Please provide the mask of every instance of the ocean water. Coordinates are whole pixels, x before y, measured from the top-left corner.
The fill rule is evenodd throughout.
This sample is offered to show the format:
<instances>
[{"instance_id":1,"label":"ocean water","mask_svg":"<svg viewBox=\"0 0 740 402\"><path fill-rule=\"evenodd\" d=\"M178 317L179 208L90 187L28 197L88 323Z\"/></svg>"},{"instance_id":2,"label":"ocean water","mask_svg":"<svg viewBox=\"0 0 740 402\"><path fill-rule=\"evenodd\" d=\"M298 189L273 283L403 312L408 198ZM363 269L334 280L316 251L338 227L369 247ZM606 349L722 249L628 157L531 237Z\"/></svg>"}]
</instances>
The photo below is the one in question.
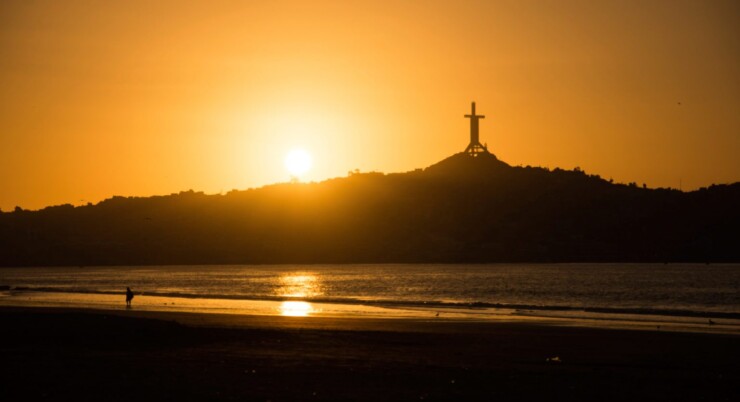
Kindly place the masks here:
<instances>
[{"instance_id":1,"label":"ocean water","mask_svg":"<svg viewBox=\"0 0 740 402\"><path fill-rule=\"evenodd\" d=\"M192 266L0 268L0 305L22 305L24 301L74 301L75 305L102 303L121 305L127 285L136 292L135 305L164 309L190 305L194 309L220 308L244 311L285 301L299 315L321 311L350 311L371 314L381 311L409 311L450 314L464 312L473 313L568 315L587 313L603 315L620 314L673 317L740 319L740 264L490 264L478 265L389 264L385 265L304 265ZM286 304L282 302L279 313L285 314Z\"/></svg>"}]
</instances>

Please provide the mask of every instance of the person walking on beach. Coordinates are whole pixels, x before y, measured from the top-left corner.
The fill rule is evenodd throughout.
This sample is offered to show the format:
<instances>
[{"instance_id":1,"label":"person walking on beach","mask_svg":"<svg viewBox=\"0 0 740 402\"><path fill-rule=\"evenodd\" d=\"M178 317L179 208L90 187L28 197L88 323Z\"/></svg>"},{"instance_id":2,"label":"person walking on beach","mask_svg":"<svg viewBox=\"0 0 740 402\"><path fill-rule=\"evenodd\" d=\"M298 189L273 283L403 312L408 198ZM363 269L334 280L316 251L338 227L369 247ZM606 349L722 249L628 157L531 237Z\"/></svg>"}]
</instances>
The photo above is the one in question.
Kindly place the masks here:
<instances>
[{"instance_id":1,"label":"person walking on beach","mask_svg":"<svg viewBox=\"0 0 740 402\"><path fill-rule=\"evenodd\" d=\"M129 307L131 306L131 302L134 297L134 294L130 287L127 287L126 294L126 303L127 307Z\"/></svg>"}]
</instances>

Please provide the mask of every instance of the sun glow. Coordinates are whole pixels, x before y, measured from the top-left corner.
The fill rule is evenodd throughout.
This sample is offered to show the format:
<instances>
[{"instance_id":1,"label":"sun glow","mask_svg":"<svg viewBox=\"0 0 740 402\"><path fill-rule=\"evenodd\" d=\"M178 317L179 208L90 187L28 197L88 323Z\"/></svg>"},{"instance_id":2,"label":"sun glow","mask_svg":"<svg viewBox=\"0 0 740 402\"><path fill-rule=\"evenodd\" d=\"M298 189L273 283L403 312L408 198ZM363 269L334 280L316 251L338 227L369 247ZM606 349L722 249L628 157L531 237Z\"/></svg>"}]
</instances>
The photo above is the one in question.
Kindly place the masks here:
<instances>
[{"instance_id":1,"label":"sun glow","mask_svg":"<svg viewBox=\"0 0 740 402\"><path fill-rule=\"evenodd\" d=\"M310 170L312 163L312 157L308 152L302 149L293 149L286 156L284 162L286 168L291 175L295 177L300 177Z\"/></svg>"}]
</instances>

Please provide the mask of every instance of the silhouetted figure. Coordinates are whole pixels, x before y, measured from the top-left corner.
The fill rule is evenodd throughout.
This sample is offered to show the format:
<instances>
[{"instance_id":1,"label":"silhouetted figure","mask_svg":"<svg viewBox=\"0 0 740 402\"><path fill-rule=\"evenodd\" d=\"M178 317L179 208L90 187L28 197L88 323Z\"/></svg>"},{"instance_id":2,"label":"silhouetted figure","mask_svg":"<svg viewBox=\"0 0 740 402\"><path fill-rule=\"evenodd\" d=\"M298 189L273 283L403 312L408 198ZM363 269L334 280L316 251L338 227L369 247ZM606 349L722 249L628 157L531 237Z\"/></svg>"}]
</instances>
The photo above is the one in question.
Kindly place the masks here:
<instances>
[{"instance_id":1,"label":"silhouetted figure","mask_svg":"<svg viewBox=\"0 0 740 402\"><path fill-rule=\"evenodd\" d=\"M132 290L128 287L127 286L126 295L126 303L127 307L129 307L131 306L131 302L134 297L134 294Z\"/></svg>"}]
</instances>

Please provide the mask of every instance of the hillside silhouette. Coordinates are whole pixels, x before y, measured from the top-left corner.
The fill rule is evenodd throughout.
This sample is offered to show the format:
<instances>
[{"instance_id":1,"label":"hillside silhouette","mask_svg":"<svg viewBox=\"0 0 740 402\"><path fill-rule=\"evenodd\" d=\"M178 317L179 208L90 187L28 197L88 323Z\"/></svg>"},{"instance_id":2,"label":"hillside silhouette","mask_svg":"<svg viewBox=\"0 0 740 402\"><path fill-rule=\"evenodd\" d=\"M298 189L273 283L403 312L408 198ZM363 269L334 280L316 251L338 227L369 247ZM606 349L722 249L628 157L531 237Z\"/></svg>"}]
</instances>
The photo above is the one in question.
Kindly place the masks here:
<instances>
[{"instance_id":1,"label":"hillside silhouette","mask_svg":"<svg viewBox=\"0 0 740 402\"><path fill-rule=\"evenodd\" d=\"M715 262L740 261L740 211L740 184L718 185L687 193L669 189L649 189L611 182L577 169L571 171L533 167L512 167L486 153L474 158L461 152L425 169L395 174L359 173L318 183L285 183L215 196L191 191L165 196L143 197L114 197L93 205L74 207L66 204L37 211L14 210L0 214L0 266L74 265L291 263L478 262Z\"/></svg>"}]
</instances>

